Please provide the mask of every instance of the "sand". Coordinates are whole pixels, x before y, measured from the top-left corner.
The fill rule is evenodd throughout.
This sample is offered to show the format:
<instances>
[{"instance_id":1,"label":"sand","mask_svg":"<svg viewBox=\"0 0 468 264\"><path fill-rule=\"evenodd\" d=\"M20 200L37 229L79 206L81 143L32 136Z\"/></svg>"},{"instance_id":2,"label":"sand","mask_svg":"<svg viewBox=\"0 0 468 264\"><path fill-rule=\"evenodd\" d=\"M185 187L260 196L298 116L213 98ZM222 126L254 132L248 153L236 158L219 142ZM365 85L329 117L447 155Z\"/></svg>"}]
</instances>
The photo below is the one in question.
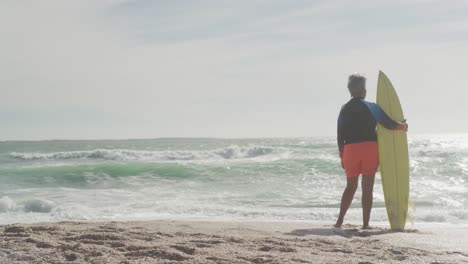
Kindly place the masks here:
<instances>
[{"instance_id":1,"label":"sand","mask_svg":"<svg viewBox=\"0 0 468 264\"><path fill-rule=\"evenodd\" d=\"M468 229L460 227L429 227L424 229L401 232L392 232L384 228L376 228L369 230L362 230L355 226L346 225L343 229L336 229L329 226L306 223L270 223L171 221L152 221L146 222L70 222L8 225L0 226L0 263L226 263L391 263L468 263Z\"/></svg>"}]
</instances>

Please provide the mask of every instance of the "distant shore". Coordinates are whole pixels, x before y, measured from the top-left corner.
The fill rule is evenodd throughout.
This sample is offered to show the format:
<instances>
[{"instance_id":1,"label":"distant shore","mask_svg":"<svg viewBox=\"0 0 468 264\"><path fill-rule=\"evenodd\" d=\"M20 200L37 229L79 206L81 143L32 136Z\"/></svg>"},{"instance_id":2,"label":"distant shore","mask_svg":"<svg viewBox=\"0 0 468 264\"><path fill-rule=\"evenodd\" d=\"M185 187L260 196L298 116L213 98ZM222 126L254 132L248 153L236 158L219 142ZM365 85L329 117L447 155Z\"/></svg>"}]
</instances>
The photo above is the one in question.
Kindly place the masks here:
<instances>
[{"instance_id":1,"label":"distant shore","mask_svg":"<svg viewBox=\"0 0 468 264\"><path fill-rule=\"evenodd\" d=\"M0 226L0 263L226 263L407 263L468 263L468 230L456 227L446 228L437 227L401 232L392 232L379 226L370 230L362 230L357 226L345 225L343 229L336 229L329 226L303 223L217 222L178 221L148 221L146 222L71 222L9 225Z\"/></svg>"}]
</instances>

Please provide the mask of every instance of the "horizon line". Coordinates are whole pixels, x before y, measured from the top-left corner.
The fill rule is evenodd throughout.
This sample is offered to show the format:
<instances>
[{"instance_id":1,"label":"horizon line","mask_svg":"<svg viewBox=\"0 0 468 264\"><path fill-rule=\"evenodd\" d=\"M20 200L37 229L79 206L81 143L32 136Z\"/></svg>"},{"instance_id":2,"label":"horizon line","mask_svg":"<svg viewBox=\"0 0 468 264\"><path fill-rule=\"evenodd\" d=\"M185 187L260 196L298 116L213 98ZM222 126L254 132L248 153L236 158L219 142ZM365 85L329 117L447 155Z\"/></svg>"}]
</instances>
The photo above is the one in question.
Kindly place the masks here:
<instances>
[{"instance_id":1,"label":"horizon line","mask_svg":"<svg viewBox=\"0 0 468 264\"><path fill-rule=\"evenodd\" d=\"M1 143L10 142L44 142L51 141L49 142L58 141L120 141L143 140L169 140L173 139L176 140L199 139L237 140L260 139L294 139L307 138L330 137L337 137L334 135L309 135L307 136L278 136L256 137L257 136L249 137L190 137L158 137L150 138L152 137L134 138L88 138L78 139L74 138L62 139L57 138L55 139L12 139L0 140ZM449 135L467 135L468 137L468 132L431 132L429 133L419 133L411 134L411 136L426 136Z\"/></svg>"}]
</instances>

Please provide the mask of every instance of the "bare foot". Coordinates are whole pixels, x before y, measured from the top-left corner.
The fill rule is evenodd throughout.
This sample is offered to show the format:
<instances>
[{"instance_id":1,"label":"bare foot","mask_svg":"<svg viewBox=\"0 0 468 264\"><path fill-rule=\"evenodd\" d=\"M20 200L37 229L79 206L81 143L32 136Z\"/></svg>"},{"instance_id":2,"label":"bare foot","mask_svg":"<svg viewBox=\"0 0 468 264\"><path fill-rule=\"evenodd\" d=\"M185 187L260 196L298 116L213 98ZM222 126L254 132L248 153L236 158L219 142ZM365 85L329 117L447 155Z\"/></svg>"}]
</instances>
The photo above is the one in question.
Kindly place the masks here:
<instances>
[{"instance_id":1,"label":"bare foot","mask_svg":"<svg viewBox=\"0 0 468 264\"><path fill-rule=\"evenodd\" d=\"M337 222L334 226L336 228L341 228L342 227L342 223Z\"/></svg>"},{"instance_id":2,"label":"bare foot","mask_svg":"<svg viewBox=\"0 0 468 264\"><path fill-rule=\"evenodd\" d=\"M373 229L368 225L363 225L361 229L368 230L369 229Z\"/></svg>"}]
</instances>

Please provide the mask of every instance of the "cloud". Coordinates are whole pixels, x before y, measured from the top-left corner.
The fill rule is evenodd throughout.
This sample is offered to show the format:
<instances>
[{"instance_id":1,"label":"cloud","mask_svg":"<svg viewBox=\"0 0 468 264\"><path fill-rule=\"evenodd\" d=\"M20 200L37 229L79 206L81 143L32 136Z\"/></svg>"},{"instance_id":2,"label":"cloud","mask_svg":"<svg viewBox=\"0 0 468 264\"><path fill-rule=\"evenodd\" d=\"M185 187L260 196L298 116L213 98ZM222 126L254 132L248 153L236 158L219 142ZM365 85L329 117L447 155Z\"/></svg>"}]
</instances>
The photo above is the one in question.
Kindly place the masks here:
<instances>
[{"instance_id":1,"label":"cloud","mask_svg":"<svg viewBox=\"0 0 468 264\"><path fill-rule=\"evenodd\" d=\"M462 76L466 67L468 19L464 16L468 8L464 1L402 1L382 2L366 1L352 2L306 1L202 1L198 2L158 1L3 1L0 5L0 27L2 48L0 52L0 103L1 119L9 124L8 132L0 133L0 138L79 138L181 136L292 136L333 133L336 109L348 96L342 87L348 73L358 71L369 74L369 84L374 83L377 70L383 69L396 80L404 102L408 105L408 115L423 119L431 116L414 106L420 104L420 95L424 89L426 105L439 103L451 112L453 103L440 102L439 90L442 85L460 98L468 96ZM426 124L413 126L416 130L423 131L434 128ZM447 127L458 129L454 118ZM91 126L86 133L76 127ZM33 122L40 115L42 122ZM43 131L35 136L33 130Z\"/></svg>"}]
</instances>

